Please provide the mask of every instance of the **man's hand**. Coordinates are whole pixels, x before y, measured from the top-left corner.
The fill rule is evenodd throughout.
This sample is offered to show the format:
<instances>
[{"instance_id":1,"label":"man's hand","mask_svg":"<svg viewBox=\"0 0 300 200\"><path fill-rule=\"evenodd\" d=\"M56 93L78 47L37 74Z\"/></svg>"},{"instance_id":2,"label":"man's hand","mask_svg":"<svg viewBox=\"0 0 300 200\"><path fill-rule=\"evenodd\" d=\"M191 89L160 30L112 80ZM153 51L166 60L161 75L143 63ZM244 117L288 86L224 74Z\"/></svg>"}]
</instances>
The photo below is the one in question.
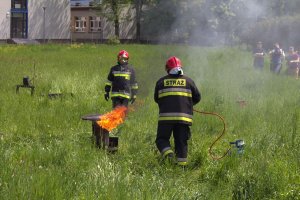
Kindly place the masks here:
<instances>
[{"instance_id":1,"label":"man's hand","mask_svg":"<svg viewBox=\"0 0 300 200\"><path fill-rule=\"evenodd\" d=\"M106 92L104 95L105 100L108 101L109 99L109 92Z\"/></svg>"}]
</instances>

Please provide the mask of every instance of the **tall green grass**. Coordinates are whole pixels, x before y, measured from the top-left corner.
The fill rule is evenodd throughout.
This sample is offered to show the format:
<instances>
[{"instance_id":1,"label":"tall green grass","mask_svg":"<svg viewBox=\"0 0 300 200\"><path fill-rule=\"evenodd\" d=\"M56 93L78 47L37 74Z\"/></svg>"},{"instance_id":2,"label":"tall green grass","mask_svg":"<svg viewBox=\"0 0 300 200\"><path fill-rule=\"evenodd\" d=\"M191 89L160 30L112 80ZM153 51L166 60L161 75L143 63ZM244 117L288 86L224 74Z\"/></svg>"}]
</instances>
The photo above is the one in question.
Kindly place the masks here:
<instances>
[{"instance_id":1,"label":"tall green grass","mask_svg":"<svg viewBox=\"0 0 300 200\"><path fill-rule=\"evenodd\" d=\"M53 45L35 46L0 46L0 199L163 199L300 199L300 124L299 120L300 82L293 77L271 74L268 69L268 60L263 71L257 71L252 68L251 53L238 48L205 48L184 46L140 45ZM159 162L159 153L156 148L155 143L158 109L153 100L153 90L157 79L164 75L164 65L167 58L173 55L177 56L183 61L185 74L194 79L202 94L202 100L194 109L216 112L222 115L226 121L226 135L213 147L214 155L221 155L229 146L229 142L238 139L243 139L246 145L244 154L240 155L233 148L230 156L218 161L212 160L208 153L208 148L222 129L222 123L215 117L195 113L191 139L189 143L189 167L185 169ZM140 88L138 98L125 122L118 128L119 140L119 150L117 154L109 154L94 147L91 140L91 123L81 120L81 116L94 113L104 113L111 110L111 102L106 102L103 97L106 78L110 68L116 63L116 55L121 48L130 52L130 63L135 67ZM34 96L30 96L30 91L21 87L19 94L15 94L15 86L22 83L22 78L27 75L34 80L36 90ZM65 93L64 97L50 100L47 93ZM238 100L246 100L245 108L238 105Z\"/></svg>"}]
</instances>

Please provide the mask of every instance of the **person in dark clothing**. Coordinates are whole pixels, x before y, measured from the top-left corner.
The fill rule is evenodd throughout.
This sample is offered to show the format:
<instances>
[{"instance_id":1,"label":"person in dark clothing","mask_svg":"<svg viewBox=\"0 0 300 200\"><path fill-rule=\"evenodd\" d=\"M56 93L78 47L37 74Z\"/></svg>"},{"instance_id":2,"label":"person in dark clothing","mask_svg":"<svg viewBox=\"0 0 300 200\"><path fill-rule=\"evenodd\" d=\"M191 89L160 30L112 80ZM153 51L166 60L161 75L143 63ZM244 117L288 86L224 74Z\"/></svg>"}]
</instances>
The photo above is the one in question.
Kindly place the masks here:
<instances>
[{"instance_id":1,"label":"person in dark clothing","mask_svg":"<svg viewBox=\"0 0 300 200\"><path fill-rule=\"evenodd\" d=\"M253 49L253 54L254 60L253 65L255 69L263 69L264 65L264 59L265 53L263 48L262 47L262 42L259 41L258 43L257 41L256 48Z\"/></svg>"},{"instance_id":2,"label":"person in dark clothing","mask_svg":"<svg viewBox=\"0 0 300 200\"><path fill-rule=\"evenodd\" d=\"M110 96L109 94L111 91L111 98L113 106L114 109L117 106L122 105L127 107L129 102L132 104L135 101L138 88L138 85L136 81L135 72L133 68L128 64L129 56L128 52L124 50L121 50L118 54L117 59L118 57L118 64L112 67L111 68L107 78L107 81L105 87L105 92L106 92L104 96L106 101L108 101Z\"/></svg>"},{"instance_id":3,"label":"person in dark clothing","mask_svg":"<svg viewBox=\"0 0 300 200\"><path fill-rule=\"evenodd\" d=\"M125 50L121 50L118 54L117 59L118 63L110 69L105 86L105 92L104 97L107 102L110 97L110 91L111 93L112 106L114 110L117 106L123 106L128 107L129 101L132 105L136 98L137 91L138 89L138 85L136 80L135 73L134 69L128 64L129 57L129 53ZM96 138L96 145L100 147L101 145L101 139L103 144L103 148L108 148L110 151L110 142L109 131L100 127L96 122L93 122L93 133Z\"/></svg>"},{"instance_id":4,"label":"person in dark clothing","mask_svg":"<svg viewBox=\"0 0 300 200\"><path fill-rule=\"evenodd\" d=\"M282 66L282 61L284 60L285 56L285 55L284 51L280 48L278 43L275 43L274 45L274 49L269 52L270 56L271 56L270 69L273 72L277 74L279 74L281 70Z\"/></svg>"},{"instance_id":5,"label":"person in dark clothing","mask_svg":"<svg viewBox=\"0 0 300 200\"><path fill-rule=\"evenodd\" d=\"M156 141L156 145L161 154L163 159L168 158L173 158L174 154L171 147L170 140L172 133L174 138L175 146L175 152L177 160L177 164L181 166L187 166L188 143L187 142L190 137L190 127L193 121L193 105L197 104L201 99L201 95L193 80L183 74L181 62L178 58L173 56L167 60L165 68L168 74L157 81L155 86L154 99L159 107L159 115Z\"/></svg>"}]
</instances>

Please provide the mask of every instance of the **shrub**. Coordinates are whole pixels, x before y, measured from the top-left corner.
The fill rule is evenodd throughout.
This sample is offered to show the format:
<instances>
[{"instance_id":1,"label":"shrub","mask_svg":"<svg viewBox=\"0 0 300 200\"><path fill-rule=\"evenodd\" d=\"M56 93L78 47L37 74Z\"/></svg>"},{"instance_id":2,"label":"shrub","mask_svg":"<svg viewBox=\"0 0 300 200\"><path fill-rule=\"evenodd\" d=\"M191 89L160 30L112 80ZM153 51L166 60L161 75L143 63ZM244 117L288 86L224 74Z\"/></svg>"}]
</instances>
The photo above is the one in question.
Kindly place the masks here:
<instances>
[{"instance_id":1,"label":"shrub","mask_svg":"<svg viewBox=\"0 0 300 200\"><path fill-rule=\"evenodd\" d=\"M120 40L119 40L118 36L113 35L114 36L110 36L108 39L107 44L114 45L120 44Z\"/></svg>"}]
</instances>

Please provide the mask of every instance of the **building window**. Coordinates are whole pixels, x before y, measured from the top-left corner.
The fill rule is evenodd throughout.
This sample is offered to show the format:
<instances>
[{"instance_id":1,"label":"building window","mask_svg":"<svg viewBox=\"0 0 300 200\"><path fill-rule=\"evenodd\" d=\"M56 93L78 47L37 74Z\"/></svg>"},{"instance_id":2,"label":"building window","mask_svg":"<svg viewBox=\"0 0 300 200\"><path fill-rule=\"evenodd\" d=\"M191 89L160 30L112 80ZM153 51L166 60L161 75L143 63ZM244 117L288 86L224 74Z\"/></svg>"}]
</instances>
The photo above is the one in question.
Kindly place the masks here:
<instances>
[{"instance_id":1,"label":"building window","mask_svg":"<svg viewBox=\"0 0 300 200\"><path fill-rule=\"evenodd\" d=\"M11 3L13 9L27 9L27 0L12 0Z\"/></svg>"},{"instance_id":2,"label":"building window","mask_svg":"<svg viewBox=\"0 0 300 200\"><path fill-rule=\"evenodd\" d=\"M84 32L86 27L86 18L84 17L77 17L79 16L75 17L75 32Z\"/></svg>"},{"instance_id":3,"label":"building window","mask_svg":"<svg viewBox=\"0 0 300 200\"><path fill-rule=\"evenodd\" d=\"M89 18L90 28L90 32L100 32L101 30L101 21L100 17L97 17L93 16Z\"/></svg>"}]
</instances>

